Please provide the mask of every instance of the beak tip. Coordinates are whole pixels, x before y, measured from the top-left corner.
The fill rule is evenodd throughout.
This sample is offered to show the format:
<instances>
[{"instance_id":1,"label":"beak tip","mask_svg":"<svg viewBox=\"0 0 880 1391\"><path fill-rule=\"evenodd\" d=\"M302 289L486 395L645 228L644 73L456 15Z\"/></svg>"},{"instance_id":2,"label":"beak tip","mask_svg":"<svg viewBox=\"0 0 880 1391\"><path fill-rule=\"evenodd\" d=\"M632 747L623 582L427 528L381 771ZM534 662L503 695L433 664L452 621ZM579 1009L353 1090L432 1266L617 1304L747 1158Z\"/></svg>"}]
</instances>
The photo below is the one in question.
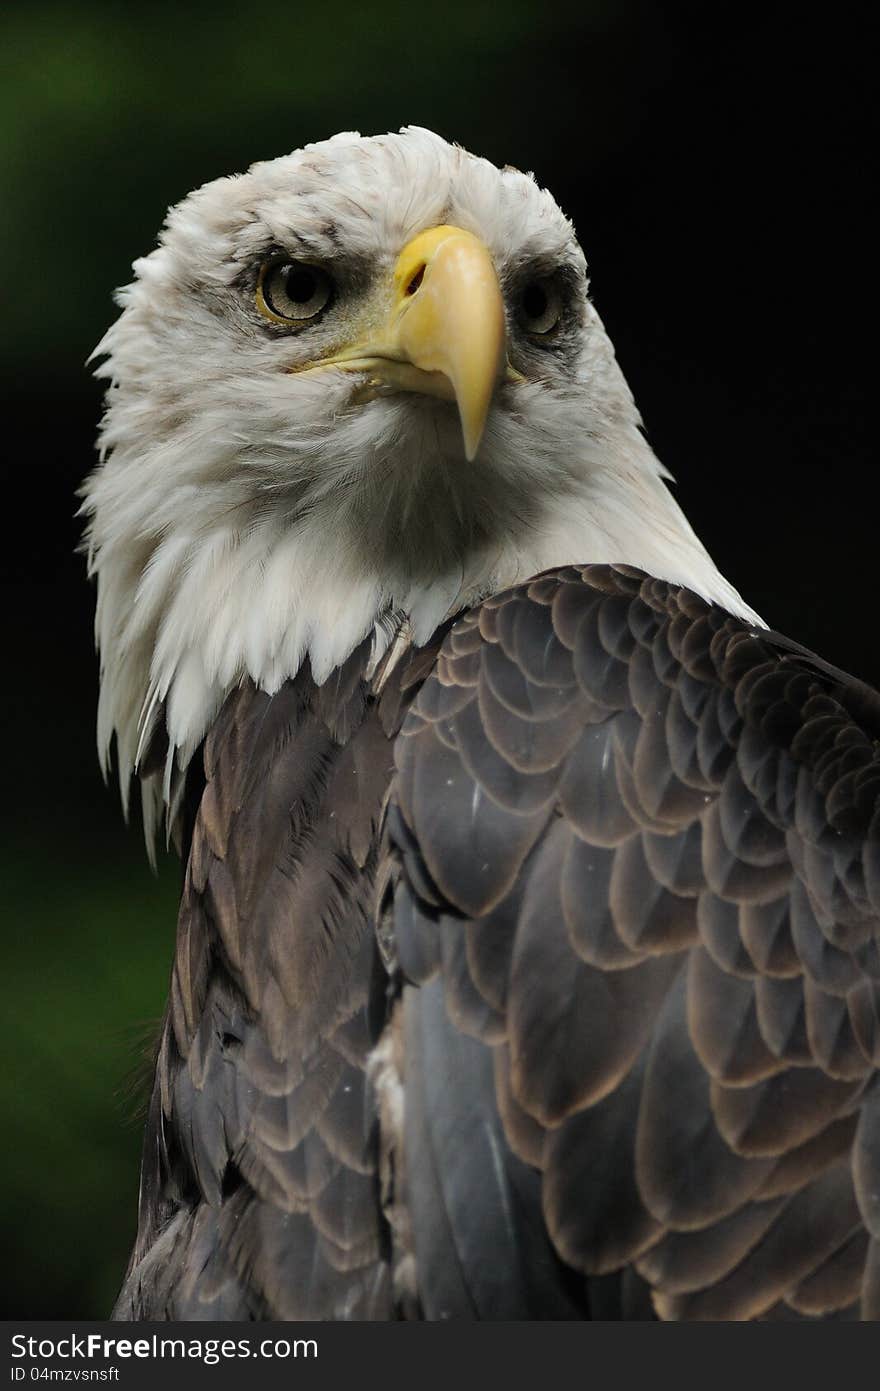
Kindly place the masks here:
<instances>
[{"instance_id":1,"label":"beak tip","mask_svg":"<svg viewBox=\"0 0 880 1391\"><path fill-rule=\"evenodd\" d=\"M484 428L482 424L476 429L470 428L463 424L463 438L465 458L468 463L473 462L479 450L484 433Z\"/></svg>"},{"instance_id":2,"label":"beak tip","mask_svg":"<svg viewBox=\"0 0 880 1391\"><path fill-rule=\"evenodd\" d=\"M482 383L482 390L476 392L465 382L453 381L453 385L462 433L465 457L468 463L473 462L485 438L488 421L492 407L495 385L499 375L496 370L491 381L487 380Z\"/></svg>"}]
</instances>

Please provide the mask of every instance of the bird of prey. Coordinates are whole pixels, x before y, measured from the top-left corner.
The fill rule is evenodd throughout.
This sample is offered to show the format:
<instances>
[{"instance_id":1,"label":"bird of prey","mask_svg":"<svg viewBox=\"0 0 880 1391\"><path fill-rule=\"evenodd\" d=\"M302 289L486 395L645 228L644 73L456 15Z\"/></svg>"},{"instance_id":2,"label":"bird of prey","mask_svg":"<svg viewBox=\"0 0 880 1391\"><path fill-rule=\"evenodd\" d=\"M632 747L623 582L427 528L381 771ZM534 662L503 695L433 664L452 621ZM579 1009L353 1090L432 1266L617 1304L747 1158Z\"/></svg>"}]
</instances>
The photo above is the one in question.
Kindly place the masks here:
<instances>
[{"instance_id":1,"label":"bird of prey","mask_svg":"<svg viewBox=\"0 0 880 1391\"><path fill-rule=\"evenodd\" d=\"M875 1319L880 1317L880 754L880 696L764 626L715 567L669 491L588 290L585 260L569 221L530 175L490 164L420 128L377 138L345 134L203 186L170 212L157 249L139 261L99 352L108 386L99 466L83 487L102 674L97 733L105 767L115 744L123 794L138 779L150 843L165 826L185 865L174 961L145 1129L137 1237L114 1315L139 1319Z\"/></svg>"}]
</instances>

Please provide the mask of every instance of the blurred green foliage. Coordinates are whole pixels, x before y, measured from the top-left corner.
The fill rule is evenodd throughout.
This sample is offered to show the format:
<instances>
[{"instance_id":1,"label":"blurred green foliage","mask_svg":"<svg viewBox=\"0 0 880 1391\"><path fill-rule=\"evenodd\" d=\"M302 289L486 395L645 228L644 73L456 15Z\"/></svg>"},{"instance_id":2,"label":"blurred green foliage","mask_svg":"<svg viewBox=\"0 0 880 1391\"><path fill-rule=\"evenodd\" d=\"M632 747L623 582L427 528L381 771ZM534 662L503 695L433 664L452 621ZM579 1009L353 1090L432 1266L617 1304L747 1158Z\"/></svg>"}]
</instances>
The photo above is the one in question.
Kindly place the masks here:
<instances>
[{"instance_id":1,"label":"blurred green foliage","mask_svg":"<svg viewBox=\"0 0 880 1391\"><path fill-rule=\"evenodd\" d=\"M4 1024L7 1047L0 1078L0 1109L11 1121L4 1146L3 1219L5 1261L7 1317L105 1317L113 1302L134 1233L142 1109L148 1092L149 1058L166 991L179 879L179 870L168 861L158 882L136 855L140 847L133 836L117 857L88 854L88 844L73 842L76 859L53 857L50 869L35 845L3 847L4 902L17 919L4 944Z\"/></svg>"}]
</instances>

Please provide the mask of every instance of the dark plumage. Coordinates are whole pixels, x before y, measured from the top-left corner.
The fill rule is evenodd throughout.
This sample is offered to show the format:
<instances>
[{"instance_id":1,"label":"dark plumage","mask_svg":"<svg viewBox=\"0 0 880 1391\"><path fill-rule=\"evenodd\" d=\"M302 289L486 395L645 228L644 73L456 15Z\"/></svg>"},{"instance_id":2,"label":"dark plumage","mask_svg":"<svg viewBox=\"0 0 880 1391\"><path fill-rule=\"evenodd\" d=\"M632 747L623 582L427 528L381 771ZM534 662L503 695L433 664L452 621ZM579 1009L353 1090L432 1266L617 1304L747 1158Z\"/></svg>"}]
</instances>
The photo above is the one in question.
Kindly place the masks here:
<instances>
[{"instance_id":1,"label":"dark plumage","mask_svg":"<svg viewBox=\"0 0 880 1391\"><path fill-rule=\"evenodd\" d=\"M271 698L247 683L230 695L190 774L198 805L189 846L172 985L146 1134L138 1241L115 1315L142 1318L860 1318L880 1318L880 837L880 696L789 642L627 566L557 569L481 603L424 649L366 680L366 644L320 689L305 669Z\"/></svg>"}]
</instances>

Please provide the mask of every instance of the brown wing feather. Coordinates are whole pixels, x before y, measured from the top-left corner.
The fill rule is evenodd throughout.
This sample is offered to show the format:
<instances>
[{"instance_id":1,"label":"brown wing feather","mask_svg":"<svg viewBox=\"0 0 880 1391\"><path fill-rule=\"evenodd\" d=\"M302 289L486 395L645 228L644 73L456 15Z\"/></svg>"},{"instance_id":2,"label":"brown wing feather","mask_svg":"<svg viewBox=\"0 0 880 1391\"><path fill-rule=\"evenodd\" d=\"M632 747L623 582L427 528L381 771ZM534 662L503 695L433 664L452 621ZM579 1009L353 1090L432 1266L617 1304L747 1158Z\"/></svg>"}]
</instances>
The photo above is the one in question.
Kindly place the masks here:
<instances>
[{"instance_id":1,"label":"brown wing feather","mask_svg":"<svg viewBox=\"0 0 880 1391\"><path fill-rule=\"evenodd\" d=\"M365 643L323 688L315 687L307 668L272 697L245 683L229 697L202 752L203 787L193 825L167 1013L159 1045L155 1085L146 1129L138 1238L115 1315L124 1318L387 1318L393 1312L387 1233L379 1189L376 1107L367 1073L367 1057L375 1040L369 1017L371 983L377 979L372 904L380 816L391 774L390 740L435 652L420 655L391 675L380 698L364 678L370 645Z\"/></svg>"},{"instance_id":2,"label":"brown wing feather","mask_svg":"<svg viewBox=\"0 0 880 1391\"><path fill-rule=\"evenodd\" d=\"M690 593L620 566L555 571L488 601L455 624L396 744L398 772L387 826L403 872L395 924L398 957L408 978L442 984L449 1024L430 1023L414 984L403 989L409 1029L420 1033L420 1056L442 1066L444 1028L460 1028L494 1060L431 1090L415 1057L406 1065L406 1090L455 1154L460 1186L447 1174L429 1194L410 1170L411 1206L423 1217L443 1202L443 1246L466 1290L482 1257L461 1215L480 1182L502 1199L513 1190L511 1159L540 1178L542 1219L584 1308L646 1311L634 1292L647 1282L660 1318L878 1317L880 1126L876 1072L880 1031L880 697L784 639L748 627ZM506 1143L491 1173L468 1161L468 1117L478 1106ZM415 1239L429 1285L435 1252L417 1221ZM616 1296L606 1281L622 1271Z\"/></svg>"}]
</instances>

